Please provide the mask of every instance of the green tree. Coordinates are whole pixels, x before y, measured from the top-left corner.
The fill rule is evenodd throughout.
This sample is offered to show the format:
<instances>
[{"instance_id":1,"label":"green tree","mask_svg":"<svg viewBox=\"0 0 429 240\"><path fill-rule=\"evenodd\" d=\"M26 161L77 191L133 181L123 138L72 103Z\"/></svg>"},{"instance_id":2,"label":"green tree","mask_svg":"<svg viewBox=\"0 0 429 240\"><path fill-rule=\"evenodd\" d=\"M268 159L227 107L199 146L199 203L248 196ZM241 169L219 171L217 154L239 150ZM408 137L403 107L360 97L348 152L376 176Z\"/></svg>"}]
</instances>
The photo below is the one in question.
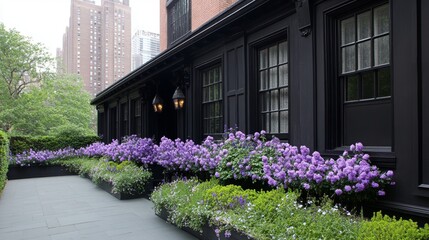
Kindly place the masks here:
<instances>
[{"instance_id":1,"label":"green tree","mask_svg":"<svg viewBox=\"0 0 429 240\"><path fill-rule=\"evenodd\" d=\"M7 96L13 99L17 99L23 92L28 87L39 82L52 74L50 70L52 66L53 60L44 46L40 43L33 43L30 38L22 35L14 29L7 29L3 23L0 23L0 80L2 83L0 86L2 89L1 94L7 94ZM1 101L6 101L4 95Z\"/></svg>"},{"instance_id":2,"label":"green tree","mask_svg":"<svg viewBox=\"0 0 429 240\"><path fill-rule=\"evenodd\" d=\"M90 104L90 95L84 90L82 81L79 77L72 75L57 75L47 80L42 81L39 86L31 86L28 91L22 93L20 98L15 100L13 106L5 110L0 112L0 122L12 123L12 127L9 132L15 135L54 135L71 133L76 134L94 134L93 125L93 109Z\"/></svg>"}]
</instances>

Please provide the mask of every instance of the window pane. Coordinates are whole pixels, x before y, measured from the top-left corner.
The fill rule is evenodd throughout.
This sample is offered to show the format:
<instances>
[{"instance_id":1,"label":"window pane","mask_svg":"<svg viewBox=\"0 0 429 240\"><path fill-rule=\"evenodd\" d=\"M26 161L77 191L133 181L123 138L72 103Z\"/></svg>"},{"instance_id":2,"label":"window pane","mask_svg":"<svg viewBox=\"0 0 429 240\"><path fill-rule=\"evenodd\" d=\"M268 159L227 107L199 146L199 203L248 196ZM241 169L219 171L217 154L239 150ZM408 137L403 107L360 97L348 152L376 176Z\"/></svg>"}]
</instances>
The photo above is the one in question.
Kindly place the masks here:
<instances>
[{"instance_id":1,"label":"window pane","mask_svg":"<svg viewBox=\"0 0 429 240\"><path fill-rule=\"evenodd\" d=\"M279 64L286 63L288 60L288 56L287 41L279 43Z\"/></svg>"},{"instance_id":2,"label":"window pane","mask_svg":"<svg viewBox=\"0 0 429 240\"><path fill-rule=\"evenodd\" d=\"M270 132L270 114L268 113L266 114L262 114L262 122L261 120L262 124L262 130L267 130L265 131Z\"/></svg>"},{"instance_id":3,"label":"window pane","mask_svg":"<svg viewBox=\"0 0 429 240\"><path fill-rule=\"evenodd\" d=\"M209 87L209 101L213 101L214 99L214 95L213 86L209 86L208 89Z\"/></svg>"},{"instance_id":4,"label":"window pane","mask_svg":"<svg viewBox=\"0 0 429 240\"><path fill-rule=\"evenodd\" d=\"M341 41L342 45L343 45L354 42L355 40L355 21L354 17L352 17L345 20L341 21Z\"/></svg>"},{"instance_id":5,"label":"window pane","mask_svg":"<svg viewBox=\"0 0 429 240\"><path fill-rule=\"evenodd\" d=\"M259 63L260 68L258 69L262 69L267 68L268 64L268 50L266 49L264 49L259 52L259 57L260 65Z\"/></svg>"},{"instance_id":6,"label":"window pane","mask_svg":"<svg viewBox=\"0 0 429 240\"><path fill-rule=\"evenodd\" d=\"M369 11L358 15L357 18L358 31L357 32L358 36L358 40L359 40L371 37L371 12Z\"/></svg>"},{"instance_id":7,"label":"window pane","mask_svg":"<svg viewBox=\"0 0 429 240\"><path fill-rule=\"evenodd\" d=\"M354 45L352 46L346 47L342 49L342 72L344 73L348 72L355 71L355 47Z\"/></svg>"},{"instance_id":8,"label":"window pane","mask_svg":"<svg viewBox=\"0 0 429 240\"><path fill-rule=\"evenodd\" d=\"M363 74L362 75L362 99L367 99L374 98L375 96L375 85L374 78L374 74L371 70L371 72Z\"/></svg>"},{"instance_id":9,"label":"window pane","mask_svg":"<svg viewBox=\"0 0 429 240\"><path fill-rule=\"evenodd\" d=\"M376 66L384 64L388 64L390 60L389 43L389 37L388 35L375 39L374 42L374 65Z\"/></svg>"},{"instance_id":10,"label":"window pane","mask_svg":"<svg viewBox=\"0 0 429 240\"><path fill-rule=\"evenodd\" d=\"M279 67L279 84L280 88L282 86L287 86L288 84L288 64L286 64Z\"/></svg>"},{"instance_id":11,"label":"window pane","mask_svg":"<svg viewBox=\"0 0 429 240\"><path fill-rule=\"evenodd\" d=\"M270 81L269 87L270 89L275 88L277 88L278 78L277 80L278 75L277 68L272 68L268 71L270 71L270 79L269 83Z\"/></svg>"},{"instance_id":12,"label":"window pane","mask_svg":"<svg viewBox=\"0 0 429 240\"><path fill-rule=\"evenodd\" d=\"M214 83L214 70L210 70L209 73L209 82L210 84Z\"/></svg>"},{"instance_id":13,"label":"window pane","mask_svg":"<svg viewBox=\"0 0 429 240\"><path fill-rule=\"evenodd\" d=\"M279 95L278 90L275 90L271 91L270 101L271 105L271 111L273 111L278 110L279 104Z\"/></svg>"},{"instance_id":14,"label":"window pane","mask_svg":"<svg viewBox=\"0 0 429 240\"><path fill-rule=\"evenodd\" d=\"M280 109L285 110L283 109L288 109L288 98L289 100L288 88L283 88L281 89L280 90Z\"/></svg>"},{"instance_id":15,"label":"window pane","mask_svg":"<svg viewBox=\"0 0 429 240\"><path fill-rule=\"evenodd\" d=\"M371 40L363 42L359 44L358 45L358 70L363 69L371 67Z\"/></svg>"},{"instance_id":16,"label":"window pane","mask_svg":"<svg viewBox=\"0 0 429 240\"><path fill-rule=\"evenodd\" d=\"M260 95L261 111L264 112L268 111L269 109L269 93L267 92L265 92Z\"/></svg>"},{"instance_id":17,"label":"window pane","mask_svg":"<svg viewBox=\"0 0 429 240\"><path fill-rule=\"evenodd\" d=\"M374 9L374 34L375 36L381 34L389 32L389 27L390 23L389 16L389 6L390 5L387 4L383 5Z\"/></svg>"},{"instance_id":18,"label":"window pane","mask_svg":"<svg viewBox=\"0 0 429 240\"><path fill-rule=\"evenodd\" d=\"M219 93L218 86L220 85L216 84L214 86L213 84L214 98L213 100L218 100L219 98Z\"/></svg>"},{"instance_id":19,"label":"window pane","mask_svg":"<svg viewBox=\"0 0 429 240\"><path fill-rule=\"evenodd\" d=\"M390 68L383 68L378 71L378 97L382 97L391 96L391 85L390 72Z\"/></svg>"},{"instance_id":20,"label":"window pane","mask_svg":"<svg viewBox=\"0 0 429 240\"><path fill-rule=\"evenodd\" d=\"M355 76L347 77L346 84L346 101L349 101L358 100L359 96L358 91L358 82L359 78L358 75L353 75Z\"/></svg>"},{"instance_id":21,"label":"window pane","mask_svg":"<svg viewBox=\"0 0 429 240\"><path fill-rule=\"evenodd\" d=\"M289 115L288 117L288 111L281 111L280 114L280 133L288 133L288 123L289 123L288 119Z\"/></svg>"},{"instance_id":22,"label":"window pane","mask_svg":"<svg viewBox=\"0 0 429 240\"><path fill-rule=\"evenodd\" d=\"M279 131L279 116L278 112L273 112L275 113L271 113L271 126L270 133L278 133Z\"/></svg>"},{"instance_id":23,"label":"window pane","mask_svg":"<svg viewBox=\"0 0 429 240\"><path fill-rule=\"evenodd\" d=\"M219 68L215 68L213 69L214 75L213 74L214 77L214 82L218 82L219 80Z\"/></svg>"},{"instance_id":24,"label":"window pane","mask_svg":"<svg viewBox=\"0 0 429 240\"><path fill-rule=\"evenodd\" d=\"M268 70L265 70L260 72L260 90L264 90L268 89Z\"/></svg>"},{"instance_id":25,"label":"window pane","mask_svg":"<svg viewBox=\"0 0 429 240\"><path fill-rule=\"evenodd\" d=\"M274 66L278 64L277 60L278 60L277 52L278 54L277 46L274 46L269 48L269 64L270 68L272 66Z\"/></svg>"}]
</instances>

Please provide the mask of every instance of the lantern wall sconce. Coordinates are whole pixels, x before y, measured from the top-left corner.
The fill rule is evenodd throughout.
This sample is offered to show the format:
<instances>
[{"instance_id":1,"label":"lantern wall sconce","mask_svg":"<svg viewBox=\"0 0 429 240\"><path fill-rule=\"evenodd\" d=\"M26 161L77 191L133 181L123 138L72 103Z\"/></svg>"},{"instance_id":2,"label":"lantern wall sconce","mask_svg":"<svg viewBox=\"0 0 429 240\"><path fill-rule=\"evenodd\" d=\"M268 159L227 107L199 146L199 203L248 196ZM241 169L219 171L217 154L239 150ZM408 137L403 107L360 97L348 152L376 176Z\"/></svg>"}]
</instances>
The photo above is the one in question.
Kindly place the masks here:
<instances>
[{"instance_id":1,"label":"lantern wall sconce","mask_svg":"<svg viewBox=\"0 0 429 240\"><path fill-rule=\"evenodd\" d=\"M189 87L190 83L190 78L189 69L185 69L181 78L179 76L178 85L172 97L173 102L176 110L179 110L184 108L185 100L185 95L182 90L184 87L187 88Z\"/></svg>"},{"instance_id":2,"label":"lantern wall sconce","mask_svg":"<svg viewBox=\"0 0 429 240\"><path fill-rule=\"evenodd\" d=\"M176 110L178 110L183 109L185 101L185 96L183 92L180 88L179 86L178 86L175 91L172 98L173 100L174 106Z\"/></svg>"},{"instance_id":3,"label":"lantern wall sconce","mask_svg":"<svg viewBox=\"0 0 429 240\"><path fill-rule=\"evenodd\" d=\"M152 102L153 107L155 112L157 113L161 113L163 110L163 100L157 95L159 94L156 94Z\"/></svg>"}]
</instances>

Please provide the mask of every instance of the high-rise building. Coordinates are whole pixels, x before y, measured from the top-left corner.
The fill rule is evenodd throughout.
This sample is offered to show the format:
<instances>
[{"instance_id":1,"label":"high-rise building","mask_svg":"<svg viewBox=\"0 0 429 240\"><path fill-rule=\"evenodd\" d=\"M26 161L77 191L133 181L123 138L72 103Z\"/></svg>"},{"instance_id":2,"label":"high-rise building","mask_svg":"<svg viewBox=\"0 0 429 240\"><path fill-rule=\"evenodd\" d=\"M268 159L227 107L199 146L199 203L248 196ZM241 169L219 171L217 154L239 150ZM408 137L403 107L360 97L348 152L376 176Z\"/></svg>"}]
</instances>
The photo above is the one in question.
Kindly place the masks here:
<instances>
[{"instance_id":1,"label":"high-rise building","mask_svg":"<svg viewBox=\"0 0 429 240\"><path fill-rule=\"evenodd\" d=\"M239 0L167 0L160 0L160 49L163 51L182 39L189 33L195 30L226 9Z\"/></svg>"},{"instance_id":2,"label":"high-rise building","mask_svg":"<svg viewBox=\"0 0 429 240\"><path fill-rule=\"evenodd\" d=\"M63 58L62 65L65 73L77 74L81 76L86 90L94 95L109 86L114 82L129 73L131 69L131 11L128 0L101 0L101 5L97 5L94 0L71 0L71 4L69 26L67 27L63 37L63 47L62 52Z\"/></svg>"},{"instance_id":3,"label":"high-rise building","mask_svg":"<svg viewBox=\"0 0 429 240\"><path fill-rule=\"evenodd\" d=\"M160 50L159 34L148 32L143 30L139 30L132 36L132 71L145 63L159 54Z\"/></svg>"}]
</instances>

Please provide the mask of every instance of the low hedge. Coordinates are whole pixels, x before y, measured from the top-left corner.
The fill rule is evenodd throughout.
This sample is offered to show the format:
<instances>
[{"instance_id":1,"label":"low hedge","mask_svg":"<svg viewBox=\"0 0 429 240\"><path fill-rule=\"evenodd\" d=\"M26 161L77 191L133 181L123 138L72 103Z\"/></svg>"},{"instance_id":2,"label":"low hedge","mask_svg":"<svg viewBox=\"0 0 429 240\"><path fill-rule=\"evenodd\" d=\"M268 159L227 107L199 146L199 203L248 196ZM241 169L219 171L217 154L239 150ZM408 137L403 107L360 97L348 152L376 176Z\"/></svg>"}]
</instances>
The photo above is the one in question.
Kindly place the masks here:
<instances>
[{"instance_id":1,"label":"low hedge","mask_svg":"<svg viewBox=\"0 0 429 240\"><path fill-rule=\"evenodd\" d=\"M76 149L86 146L98 141L101 141L100 137L96 136L42 136L38 137L24 136L12 136L10 139L10 150L13 155L18 154L31 149L36 151L45 150L50 150L52 151L69 147Z\"/></svg>"},{"instance_id":2,"label":"low hedge","mask_svg":"<svg viewBox=\"0 0 429 240\"><path fill-rule=\"evenodd\" d=\"M74 158L70 159L53 161L49 164L65 166L69 171L76 172L83 176L88 176L94 183L99 184L103 182L108 182L112 184L112 193L122 193L136 195L144 194L146 190L145 187L152 177L152 173L142 167L138 167L136 163L129 161L124 161L120 163L109 161L105 161L105 159L83 158Z\"/></svg>"},{"instance_id":3,"label":"low hedge","mask_svg":"<svg viewBox=\"0 0 429 240\"><path fill-rule=\"evenodd\" d=\"M5 132L0 131L0 194L2 191L6 183L8 167L8 159L9 141L7 136Z\"/></svg>"},{"instance_id":4,"label":"low hedge","mask_svg":"<svg viewBox=\"0 0 429 240\"><path fill-rule=\"evenodd\" d=\"M289 239L320 239L379 240L406 239L425 240L429 239L429 225L426 224L424 228L419 228L415 221L391 218L380 213L376 213L372 219L368 220L352 215L348 211L333 203L329 198L325 197L316 205L314 200L302 205L298 199L299 193L285 190L281 188L269 191L244 190L239 186L232 185L222 186L215 180L201 183L194 179L185 181L181 180L165 184L155 190L151 197L157 215L166 210L168 215L167 220L179 227L187 227L201 232L204 224L208 222L215 230L217 235L223 233L226 237L230 236L232 231L243 233L251 238L256 240Z\"/></svg>"}]
</instances>

